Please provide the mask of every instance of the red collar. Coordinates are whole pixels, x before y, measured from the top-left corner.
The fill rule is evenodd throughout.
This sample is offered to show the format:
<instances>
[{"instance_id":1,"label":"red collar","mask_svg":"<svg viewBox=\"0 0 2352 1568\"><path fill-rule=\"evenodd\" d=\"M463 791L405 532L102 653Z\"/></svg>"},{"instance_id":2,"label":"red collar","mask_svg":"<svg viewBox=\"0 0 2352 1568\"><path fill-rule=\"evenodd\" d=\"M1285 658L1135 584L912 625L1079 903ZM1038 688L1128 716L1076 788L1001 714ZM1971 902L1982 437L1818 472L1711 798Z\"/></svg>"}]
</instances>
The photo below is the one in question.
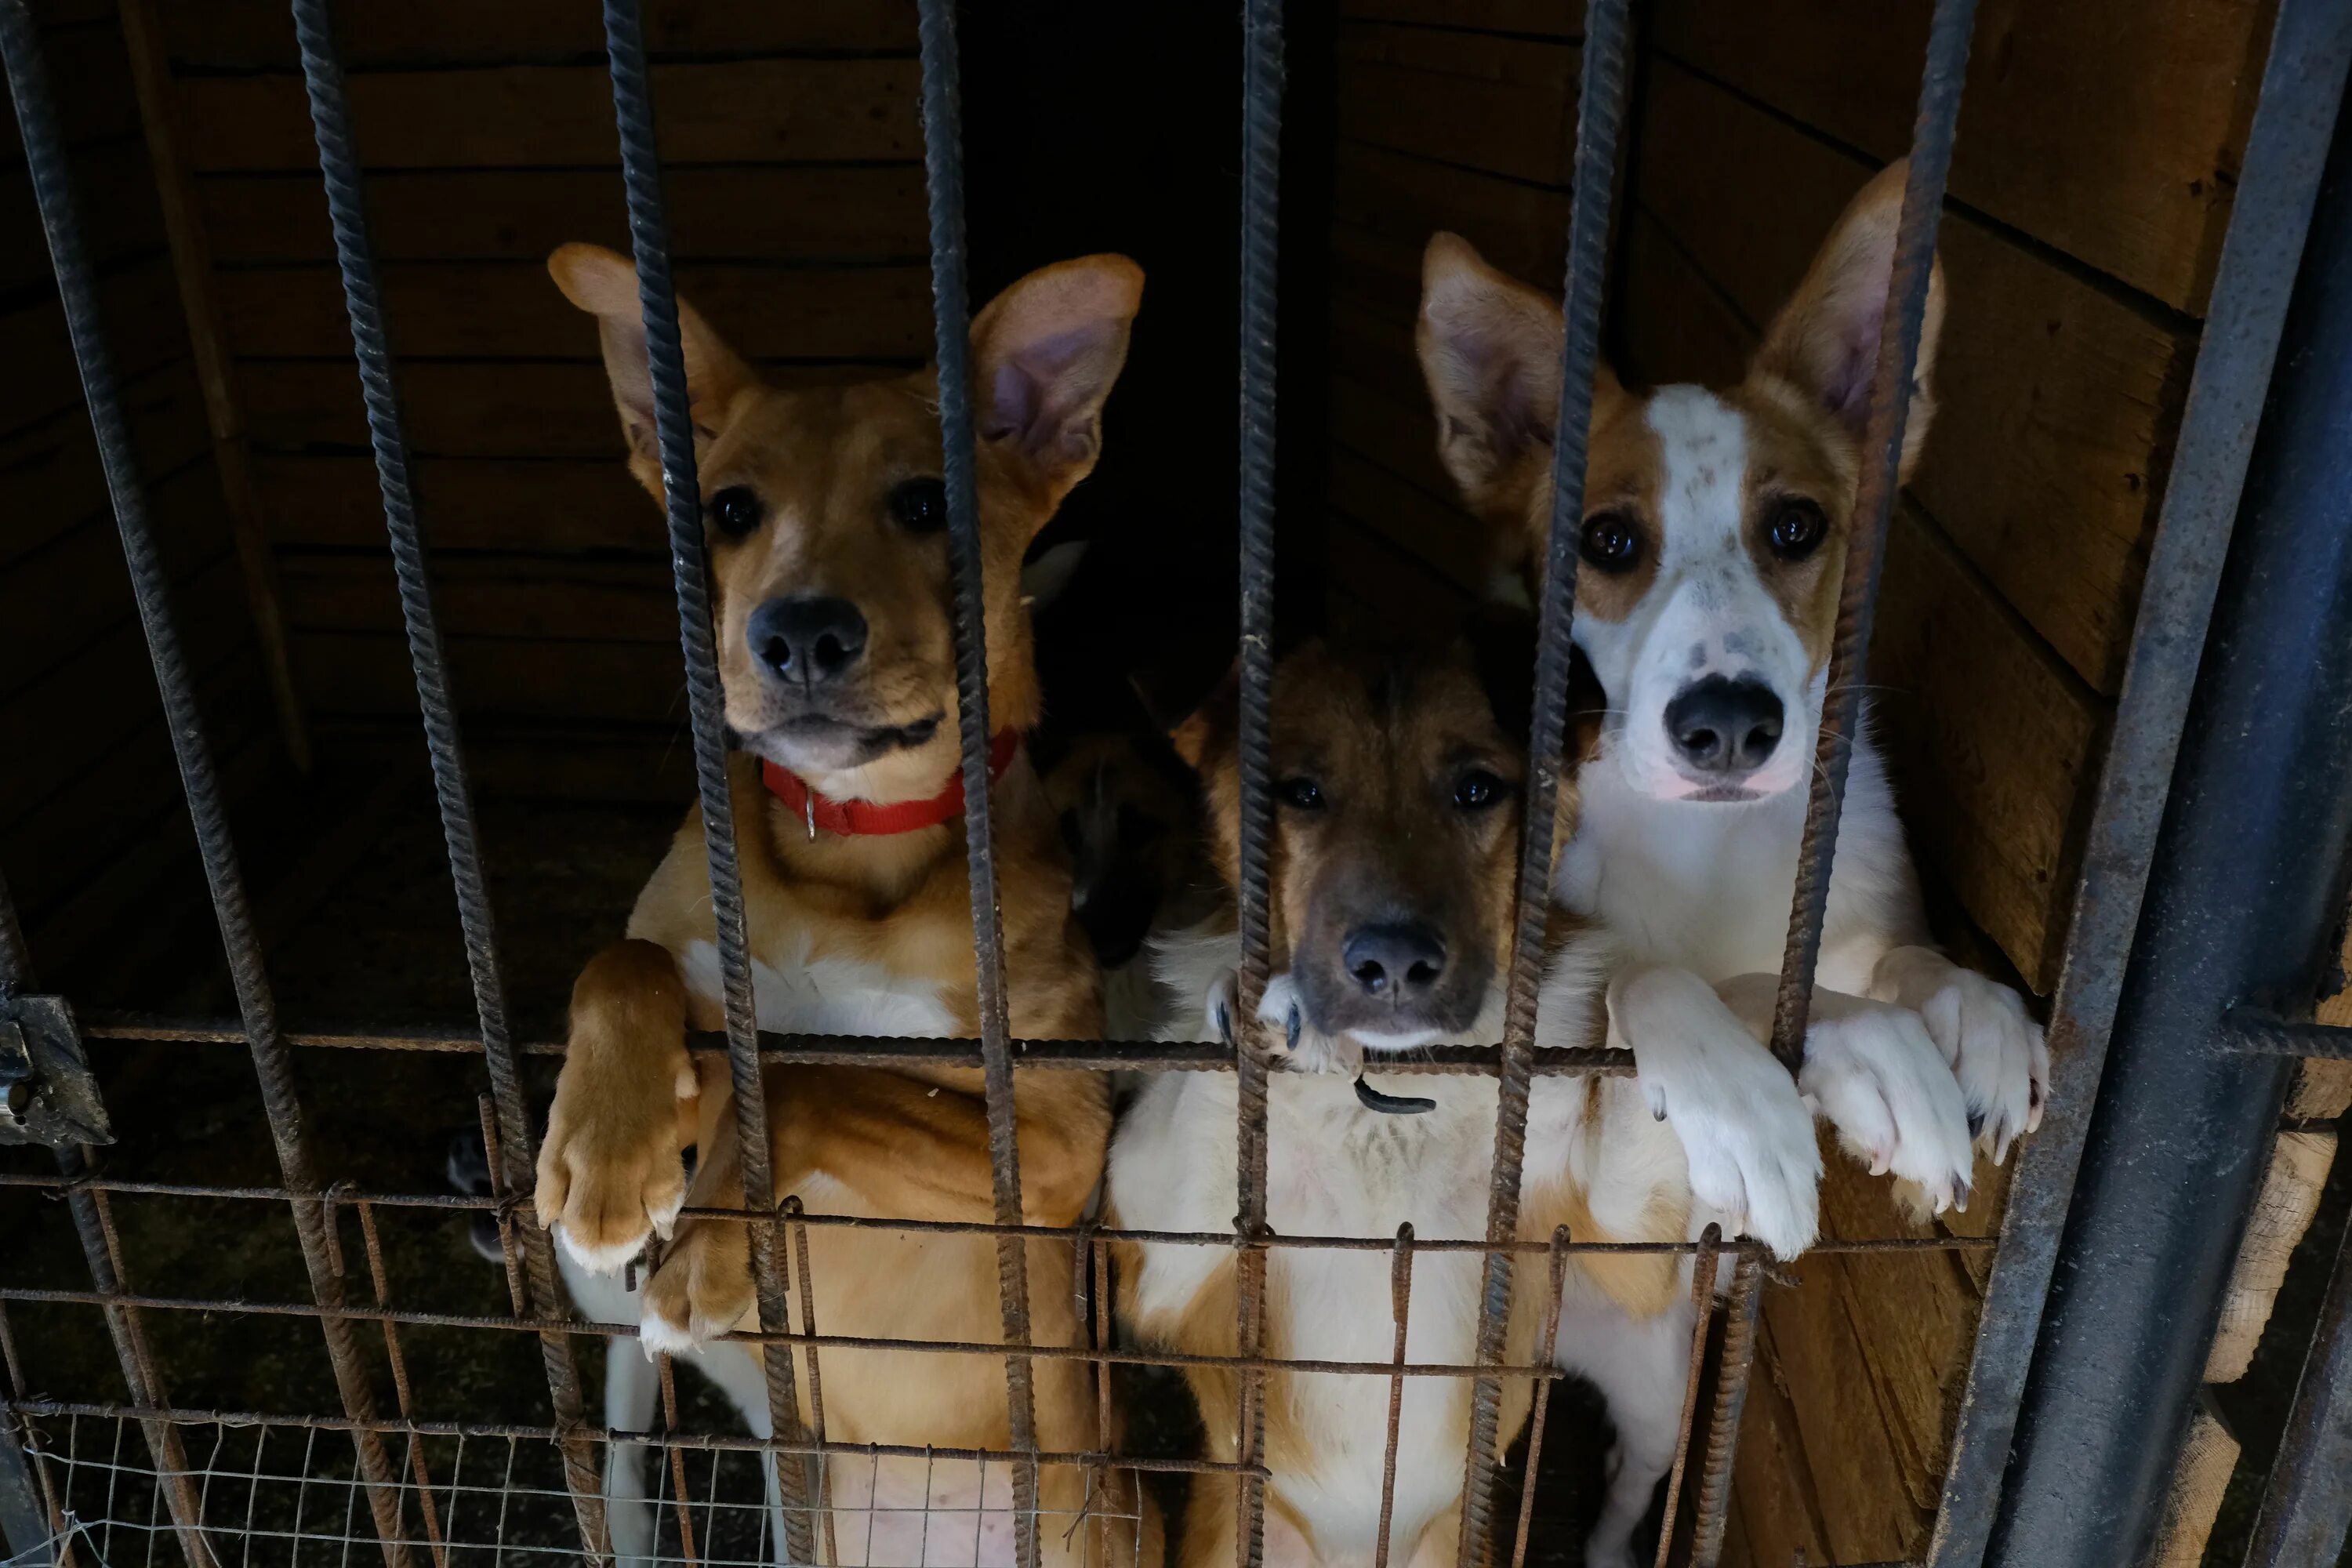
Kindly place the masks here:
<instances>
[{"instance_id":1,"label":"red collar","mask_svg":"<svg viewBox=\"0 0 2352 1568\"><path fill-rule=\"evenodd\" d=\"M812 839L819 828L837 836L890 836L912 831L962 818L965 808L965 787L961 768L940 793L929 798L881 805L857 801L835 801L819 795L796 774L774 763L762 759L761 774L765 785L790 811L807 824ZM1009 728L998 732L992 742L989 771L992 783L1003 774L1019 747L1020 731Z\"/></svg>"}]
</instances>

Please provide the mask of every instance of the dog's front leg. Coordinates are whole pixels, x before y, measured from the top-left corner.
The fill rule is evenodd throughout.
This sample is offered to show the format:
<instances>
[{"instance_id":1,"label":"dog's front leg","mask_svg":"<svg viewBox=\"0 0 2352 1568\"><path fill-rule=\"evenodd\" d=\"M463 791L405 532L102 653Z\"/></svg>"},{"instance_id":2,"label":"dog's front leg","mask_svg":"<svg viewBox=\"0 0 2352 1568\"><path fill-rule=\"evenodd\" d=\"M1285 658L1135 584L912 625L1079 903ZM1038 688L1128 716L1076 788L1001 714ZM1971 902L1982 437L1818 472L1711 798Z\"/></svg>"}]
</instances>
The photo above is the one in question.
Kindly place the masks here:
<instances>
[{"instance_id":1,"label":"dog's front leg","mask_svg":"<svg viewBox=\"0 0 2352 1568\"><path fill-rule=\"evenodd\" d=\"M1671 1124L1685 1152L1693 1196L1721 1217L1728 1231L1751 1235L1786 1259L1811 1246L1819 1229L1819 1184L1822 1169L1811 1119L1794 1083L1717 991L1686 969L1636 963L1614 974L1607 993L1611 1045L1632 1050L1644 1099L1653 1115Z\"/></svg>"},{"instance_id":2,"label":"dog's front leg","mask_svg":"<svg viewBox=\"0 0 2352 1568\"><path fill-rule=\"evenodd\" d=\"M644 1290L640 1342L649 1350L684 1354L732 1330L754 1315L755 1292L751 1268L747 1223L703 1216L685 1222ZM688 1196L695 1208L741 1208L743 1193L737 1131L731 1118L720 1120L706 1142Z\"/></svg>"},{"instance_id":3,"label":"dog's front leg","mask_svg":"<svg viewBox=\"0 0 2352 1568\"><path fill-rule=\"evenodd\" d=\"M1916 1011L1958 1080L1978 1140L2000 1165L2013 1140L2039 1126L2046 1097L2049 1058L2044 1034L2015 991L1956 963L1932 947L1913 945L1893 948L1879 960L1871 977L1870 996Z\"/></svg>"},{"instance_id":4,"label":"dog's front leg","mask_svg":"<svg viewBox=\"0 0 2352 1568\"><path fill-rule=\"evenodd\" d=\"M1914 1010L1818 986L1810 999L1804 1059L1797 1088L1838 1131L1842 1145L1876 1174L1888 1173L1924 1190L1928 1209L1968 1205L1973 1168L1966 1103L1950 1068ZM1723 982L1715 990L1760 1041L1769 1037L1778 987L1778 976L1757 973Z\"/></svg>"},{"instance_id":5,"label":"dog's front leg","mask_svg":"<svg viewBox=\"0 0 2352 1568\"><path fill-rule=\"evenodd\" d=\"M670 952L654 942L630 939L609 947L593 959L574 986L566 1055L537 1166L536 1213L582 1264L596 1273L614 1273L635 1258L653 1233L667 1235L684 1197L680 1109L691 1110L698 1079L685 1044L688 996Z\"/></svg>"}]
</instances>

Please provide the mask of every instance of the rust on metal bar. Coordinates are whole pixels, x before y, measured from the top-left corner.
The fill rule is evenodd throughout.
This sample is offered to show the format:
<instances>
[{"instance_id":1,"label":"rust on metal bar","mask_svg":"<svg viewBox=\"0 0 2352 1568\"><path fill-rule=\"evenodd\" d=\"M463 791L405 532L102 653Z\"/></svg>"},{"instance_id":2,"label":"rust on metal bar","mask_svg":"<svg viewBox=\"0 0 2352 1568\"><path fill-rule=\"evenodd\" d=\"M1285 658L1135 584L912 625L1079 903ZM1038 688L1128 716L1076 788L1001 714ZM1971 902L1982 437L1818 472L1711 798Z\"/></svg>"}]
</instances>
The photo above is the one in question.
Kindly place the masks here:
<instances>
[{"instance_id":1,"label":"rust on metal bar","mask_svg":"<svg viewBox=\"0 0 2352 1568\"><path fill-rule=\"evenodd\" d=\"M1552 1383L1547 1378L1535 1382L1528 1425L1528 1449L1525 1466L1519 1513L1510 1568L1524 1568L1532 1530L1534 1507L1545 1425ZM1537 1359L1538 1364L1551 1365L1557 1350L1559 1322L1564 1305L1565 1280L1570 1238L1569 1226L1556 1226L1550 1249L1547 1298ZM1667 1517L1671 1521L1673 1502L1669 1501Z\"/></svg>"},{"instance_id":2,"label":"rust on metal bar","mask_svg":"<svg viewBox=\"0 0 2352 1568\"><path fill-rule=\"evenodd\" d=\"M1381 1499L1377 1526L1374 1568L1387 1568L1390 1555L1397 1463L1401 1438L1402 1409L1405 1382L1402 1368L1406 1365L1414 1232L1410 1223L1400 1224L1393 1246L1391 1270L1391 1306L1393 1324L1392 1361L1397 1370L1391 1376L1386 1426Z\"/></svg>"},{"instance_id":3,"label":"rust on metal bar","mask_svg":"<svg viewBox=\"0 0 2352 1568\"><path fill-rule=\"evenodd\" d=\"M1753 1247L1740 1250L1726 1313L1724 1347L1707 1429L1706 1446L1696 1493L1691 1561L1694 1568L1715 1568L1721 1552L1727 1517L1738 1436L1755 1351L1760 1293L1765 1273Z\"/></svg>"},{"instance_id":4,"label":"rust on metal bar","mask_svg":"<svg viewBox=\"0 0 2352 1568\"><path fill-rule=\"evenodd\" d=\"M423 1445L412 1439L408 1447L417 1488L422 1524L436 1568L447 1568L448 1559ZM391 1307L390 1287L373 1205L360 1199L357 1207L374 1300L379 1308ZM415 1410L406 1363L395 1324L387 1319L382 1326L387 1358L394 1384L396 1406L404 1419L413 1418Z\"/></svg>"},{"instance_id":5,"label":"rust on metal bar","mask_svg":"<svg viewBox=\"0 0 2352 1568\"><path fill-rule=\"evenodd\" d=\"M1692 1286L1694 1320L1679 1435L1668 1477L1662 1530L1653 1568L1668 1568L1681 1493L1692 1440L1716 1283L1722 1237L1720 1225L1710 1221L1702 1234L1699 1250L1694 1258Z\"/></svg>"}]
</instances>

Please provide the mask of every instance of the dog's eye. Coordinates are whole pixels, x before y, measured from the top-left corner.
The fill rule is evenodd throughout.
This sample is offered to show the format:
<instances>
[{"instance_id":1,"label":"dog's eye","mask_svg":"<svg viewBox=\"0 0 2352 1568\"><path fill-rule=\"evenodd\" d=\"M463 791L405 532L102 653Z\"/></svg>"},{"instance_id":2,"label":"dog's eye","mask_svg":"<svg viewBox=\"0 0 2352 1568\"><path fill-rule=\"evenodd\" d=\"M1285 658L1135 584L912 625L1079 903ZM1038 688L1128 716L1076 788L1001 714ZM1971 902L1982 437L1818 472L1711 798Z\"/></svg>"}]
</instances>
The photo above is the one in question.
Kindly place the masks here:
<instances>
[{"instance_id":1,"label":"dog's eye","mask_svg":"<svg viewBox=\"0 0 2352 1568\"><path fill-rule=\"evenodd\" d=\"M1279 781L1275 787L1276 797L1291 807L1303 811L1319 810L1325 804L1319 786L1314 780L1301 775Z\"/></svg>"},{"instance_id":2,"label":"dog's eye","mask_svg":"<svg viewBox=\"0 0 2352 1568\"><path fill-rule=\"evenodd\" d=\"M1499 777L1483 769L1475 769L1465 773L1456 782L1452 801L1456 808L1467 811L1481 810L1500 801L1507 791L1507 785Z\"/></svg>"},{"instance_id":3,"label":"dog's eye","mask_svg":"<svg viewBox=\"0 0 2352 1568\"><path fill-rule=\"evenodd\" d=\"M912 533L928 534L943 531L948 524L948 510L943 480L936 477L905 480L891 492L888 501L890 514L898 524Z\"/></svg>"},{"instance_id":4,"label":"dog's eye","mask_svg":"<svg viewBox=\"0 0 2352 1568\"><path fill-rule=\"evenodd\" d=\"M1603 511L1585 520L1580 541L1580 554L1587 563L1607 573L1629 572L1637 563L1641 552L1641 537L1632 520L1622 512Z\"/></svg>"},{"instance_id":5,"label":"dog's eye","mask_svg":"<svg viewBox=\"0 0 2352 1568\"><path fill-rule=\"evenodd\" d=\"M711 500L708 509L709 516L719 530L728 536L740 538L754 531L761 521L763 510L757 493L749 487L738 486L720 490Z\"/></svg>"},{"instance_id":6,"label":"dog's eye","mask_svg":"<svg viewBox=\"0 0 2352 1568\"><path fill-rule=\"evenodd\" d=\"M1811 554L1820 544L1827 533L1827 519L1817 503L1800 498L1786 498L1778 502L1768 524L1768 539L1774 552L1784 560L1796 561Z\"/></svg>"}]
</instances>

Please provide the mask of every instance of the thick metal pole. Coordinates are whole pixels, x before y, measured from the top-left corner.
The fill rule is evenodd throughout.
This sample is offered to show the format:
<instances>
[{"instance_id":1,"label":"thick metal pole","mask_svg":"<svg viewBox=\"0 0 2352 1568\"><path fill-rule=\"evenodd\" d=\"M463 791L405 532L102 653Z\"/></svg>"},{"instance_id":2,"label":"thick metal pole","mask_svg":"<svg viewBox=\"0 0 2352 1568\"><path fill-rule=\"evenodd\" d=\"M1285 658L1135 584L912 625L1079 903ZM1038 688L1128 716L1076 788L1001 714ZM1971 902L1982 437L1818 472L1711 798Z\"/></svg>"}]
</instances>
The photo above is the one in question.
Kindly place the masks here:
<instances>
[{"instance_id":1,"label":"thick metal pole","mask_svg":"<svg viewBox=\"0 0 2352 1568\"><path fill-rule=\"evenodd\" d=\"M2128 1568L2141 1561L2158 1521L2291 1071L2287 1058L2216 1050L2226 1012L2242 1003L2296 1013L2308 1007L2334 948L2352 852L2352 136L2337 124L2203 657L2098 1100L2024 1397L1988 1561L2019 1568Z\"/></svg>"}]
</instances>

